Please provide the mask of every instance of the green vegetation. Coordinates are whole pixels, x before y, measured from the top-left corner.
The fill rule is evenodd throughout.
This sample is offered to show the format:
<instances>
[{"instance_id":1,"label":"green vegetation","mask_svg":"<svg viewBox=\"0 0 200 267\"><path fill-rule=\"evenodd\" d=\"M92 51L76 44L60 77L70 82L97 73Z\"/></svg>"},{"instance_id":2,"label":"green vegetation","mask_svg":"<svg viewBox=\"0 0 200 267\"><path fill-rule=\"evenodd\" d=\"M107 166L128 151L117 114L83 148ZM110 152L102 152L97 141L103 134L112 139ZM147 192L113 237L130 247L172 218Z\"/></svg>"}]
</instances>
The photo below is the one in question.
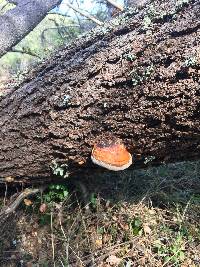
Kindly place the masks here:
<instances>
[{"instance_id":1,"label":"green vegetation","mask_svg":"<svg viewBox=\"0 0 200 267\"><path fill-rule=\"evenodd\" d=\"M134 219L130 221L129 225L130 229L132 235L142 235L142 228L143 230L142 226L142 222L140 218L134 218Z\"/></svg>"},{"instance_id":2,"label":"green vegetation","mask_svg":"<svg viewBox=\"0 0 200 267\"><path fill-rule=\"evenodd\" d=\"M57 176L64 177L62 178L67 178L69 174L68 175L67 168L68 170L68 165L66 164L61 164L61 165L54 161L53 161L51 166L50 166L52 170L52 173Z\"/></svg>"},{"instance_id":3,"label":"green vegetation","mask_svg":"<svg viewBox=\"0 0 200 267\"><path fill-rule=\"evenodd\" d=\"M67 198L69 193L68 191L68 187L66 185L62 184L54 184L50 185L43 195L42 198L43 202L46 203L50 204L55 203L59 203L63 201Z\"/></svg>"},{"instance_id":4,"label":"green vegetation","mask_svg":"<svg viewBox=\"0 0 200 267\"><path fill-rule=\"evenodd\" d=\"M167 245L161 243L161 242L156 244L155 247L157 250L158 256L162 257L166 266L167 263L176 264L174 265L178 266L178 264L184 261L185 257L185 255L184 250L185 250L183 238L181 234L179 232L174 239L174 240L171 241L171 244Z\"/></svg>"}]
</instances>

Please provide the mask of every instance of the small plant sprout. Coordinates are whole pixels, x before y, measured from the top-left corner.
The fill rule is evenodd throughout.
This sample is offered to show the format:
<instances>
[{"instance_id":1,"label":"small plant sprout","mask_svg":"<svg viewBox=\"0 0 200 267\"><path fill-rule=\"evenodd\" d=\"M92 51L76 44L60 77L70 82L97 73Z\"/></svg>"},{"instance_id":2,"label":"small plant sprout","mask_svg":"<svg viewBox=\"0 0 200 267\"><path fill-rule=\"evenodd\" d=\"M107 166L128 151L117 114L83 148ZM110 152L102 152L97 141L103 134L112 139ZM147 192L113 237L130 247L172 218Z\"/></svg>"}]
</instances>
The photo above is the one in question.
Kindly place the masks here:
<instances>
[{"instance_id":1,"label":"small plant sprout","mask_svg":"<svg viewBox=\"0 0 200 267\"><path fill-rule=\"evenodd\" d=\"M142 83L143 79L144 78L140 76L137 72L138 71L133 70L130 72L132 83L134 86L139 84Z\"/></svg>"},{"instance_id":2,"label":"small plant sprout","mask_svg":"<svg viewBox=\"0 0 200 267\"><path fill-rule=\"evenodd\" d=\"M142 235L143 230L142 223L141 219L139 218L134 218L134 219L130 221L129 226L130 230L132 235L136 236L138 235Z\"/></svg>"},{"instance_id":3,"label":"small plant sprout","mask_svg":"<svg viewBox=\"0 0 200 267\"><path fill-rule=\"evenodd\" d=\"M92 193L90 198L90 202L93 209L96 209L98 204L97 198L96 194Z\"/></svg>"},{"instance_id":4,"label":"small plant sprout","mask_svg":"<svg viewBox=\"0 0 200 267\"><path fill-rule=\"evenodd\" d=\"M147 164L151 162L157 158L154 156L148 156L146 157L145 158L144 164Z\"/></svg>"},{"instance_id":5,"label":"small plant sprout","mask_svg":"<svg viewBox=\"0 0 200 267\"><path fill-rule=\"evenodd\" d=\"M149 77L153 71L154 69L153 63L152 65L148 66L145 71L144 74L145 77Z\"/></svg>"},{"instance_id":6,"label":"small plant sprout","mask_svg":"<svg viewBox=\"0 0 200 267\"><path fill-rule=\"evenodd\" d=\"M50 166L54 175L64 177L62 178L67 178L69 175L68 171L67 173L68 166L67 164L63 164L59 165L56 161L52 161L52 165Z\"/></svg>"},{"instance_id":7,"label":"small plant sprout","mask_svg":"<svg viewBox=\"0 0 200 267\"><path fill-rule=\"evenodd\" d=\"M184 65L186 67L191 67L196 65L197 64L197 60L196 57L189 57L189 58L185 60Z\"/></svg>"},{"instance_id":8,"label":"small plant sprout","mask_svg":"<svg viewBox=\"0 0 200 267\"><path fill-rule=\"evenodd\" d=\"M168 266L167 264L171 263L170 264L171 267L173 263L173 266L180 266L179 264L184 261L185 257L185 251L184 253L185 248L184 243L184 239L181 233L179 231L176 236L169 244L165 244L159 240L155 243L155 247L157 250L158 256L163 258L164 262L163 266Z\"/></svg>"},{"instance_id":9,"label":"small plant sprout","mask_svg":"<svg viewBox=\"0 0 200 267\"><path fill-rule=\"evenodd\" d=\"M64 200L68 195L69 194L68 189L66 186L67 185L59 184L53 184L48 187L48 191L44 194L43 199L45 203L53 203L51 202L58 203L64 201Z\"/></svg>"},{"instance_id":10,"label":"small plant sprout","mask_svg":"<svg viewBox=\"0 0 200 267\"><path fill-rule=\"evenodd\" d=\"M123 58L130 62L132 62L138 57L136 55L129 53L126 54L125 55L124 53Z\"/></svg>"}]
</instances>

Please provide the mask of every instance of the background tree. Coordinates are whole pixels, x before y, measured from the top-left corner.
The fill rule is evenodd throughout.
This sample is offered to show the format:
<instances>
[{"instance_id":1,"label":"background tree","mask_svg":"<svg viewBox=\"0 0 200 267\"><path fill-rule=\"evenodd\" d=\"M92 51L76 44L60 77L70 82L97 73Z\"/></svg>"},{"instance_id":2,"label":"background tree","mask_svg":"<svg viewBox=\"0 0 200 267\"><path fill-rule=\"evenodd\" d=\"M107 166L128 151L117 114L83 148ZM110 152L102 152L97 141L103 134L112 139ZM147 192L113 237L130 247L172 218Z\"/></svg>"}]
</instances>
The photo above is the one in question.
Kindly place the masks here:
<instances>
[{"instance_id":1,"label":"background tree","mask_svg":"<svg viewBox=\"0 0 200 267\"><path fill-rule=\"evenodd\" d=\"M49 1L40 1L36 0L32 1L23 0L17 1L18 0L13 1L11 0L7 2L17 5L6 12L6 13L0 16L0 55L4 54L15 45L26 35L45 17L46 13L57 5L60 4L61 0Z\"/></svg>"},{"instance_id":2,"label":"background tree","mask_svg":"<svg viewBox=\"0 0 200 267\"><path fill-rule=\"evenodd\" d=\"M96 25L95 17L102 21L106 20L106 13L105 4L101 4L95 3L90 7L91 11L87 12L82 8L87 6L83 3L75 2L68 5L66 1L60 1L62 5L47 12L46 16L38 26L33 25L34 28L24 39L22 34L19 40L23 39L17 45L12 48L8 47L8 51L4 56L0 58L0 77L2 88L8 79L12 74L12 78L19 79L22 73L27 71L33 64L48 56L56 48L67 43L81 33L90 29ZM0 0L0 14L3 20L7 17L7 12L16 12L15 5L11 3L13 1ZM2 42L6 43L6 35L2 38ZM21 8L21 12L24 12L22 3L18 9ZM76 9L73 11L73 7ZM3 23L1 27L4 27Z\"/></svg>"}]
</instances>

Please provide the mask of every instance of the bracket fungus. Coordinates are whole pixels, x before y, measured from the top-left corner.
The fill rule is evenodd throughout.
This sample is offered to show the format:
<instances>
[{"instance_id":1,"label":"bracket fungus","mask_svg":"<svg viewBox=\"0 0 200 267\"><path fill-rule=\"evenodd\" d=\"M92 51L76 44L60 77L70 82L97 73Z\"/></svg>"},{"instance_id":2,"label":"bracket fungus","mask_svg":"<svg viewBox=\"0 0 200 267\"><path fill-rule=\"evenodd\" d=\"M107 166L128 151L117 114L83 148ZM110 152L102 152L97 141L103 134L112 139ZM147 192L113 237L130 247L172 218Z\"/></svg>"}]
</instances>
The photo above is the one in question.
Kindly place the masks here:
<instances>
[{"instance_id":1,"label":"bracket fungus","mask_svg":"<svg viewBox=\"0 0 200 267\"><path fill-rule=\"evenodd\" d=\"M94 163L100 166L108 169L114 171L118 171L123 170L129 167L132 163L132 158L131 154L127 151L124 145L121 141L120 139L114 138L110 139L109 137L109 139L101 140L94 144L93 150L92 151L91 158L93 162Z\"/></svg>"}]
</instances>

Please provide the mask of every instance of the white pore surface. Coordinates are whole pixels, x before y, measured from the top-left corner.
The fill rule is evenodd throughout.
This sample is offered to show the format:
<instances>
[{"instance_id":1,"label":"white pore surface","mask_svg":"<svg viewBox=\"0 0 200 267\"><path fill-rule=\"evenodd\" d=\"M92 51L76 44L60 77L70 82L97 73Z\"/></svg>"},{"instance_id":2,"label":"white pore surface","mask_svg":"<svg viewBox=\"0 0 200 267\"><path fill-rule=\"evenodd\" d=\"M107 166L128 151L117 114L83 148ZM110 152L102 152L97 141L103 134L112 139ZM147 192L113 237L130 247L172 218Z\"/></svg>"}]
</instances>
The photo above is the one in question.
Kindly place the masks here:
<instances>
[{"instance_id":1,"label":"white pore surface","mask_svg":"<svg viewBox=\"0 0 200 267\"><path fill-rule=\"evenodd\" d=\"M120 171L128 168L132 163L132 157L129 153L130 157L130 158L129 162L121 166L117 166L111 165L105 162L101 161L100 161L96 159L91 155L92 162L96 164L109 170L116 171Z\"/></svg>"}]
</instances>

